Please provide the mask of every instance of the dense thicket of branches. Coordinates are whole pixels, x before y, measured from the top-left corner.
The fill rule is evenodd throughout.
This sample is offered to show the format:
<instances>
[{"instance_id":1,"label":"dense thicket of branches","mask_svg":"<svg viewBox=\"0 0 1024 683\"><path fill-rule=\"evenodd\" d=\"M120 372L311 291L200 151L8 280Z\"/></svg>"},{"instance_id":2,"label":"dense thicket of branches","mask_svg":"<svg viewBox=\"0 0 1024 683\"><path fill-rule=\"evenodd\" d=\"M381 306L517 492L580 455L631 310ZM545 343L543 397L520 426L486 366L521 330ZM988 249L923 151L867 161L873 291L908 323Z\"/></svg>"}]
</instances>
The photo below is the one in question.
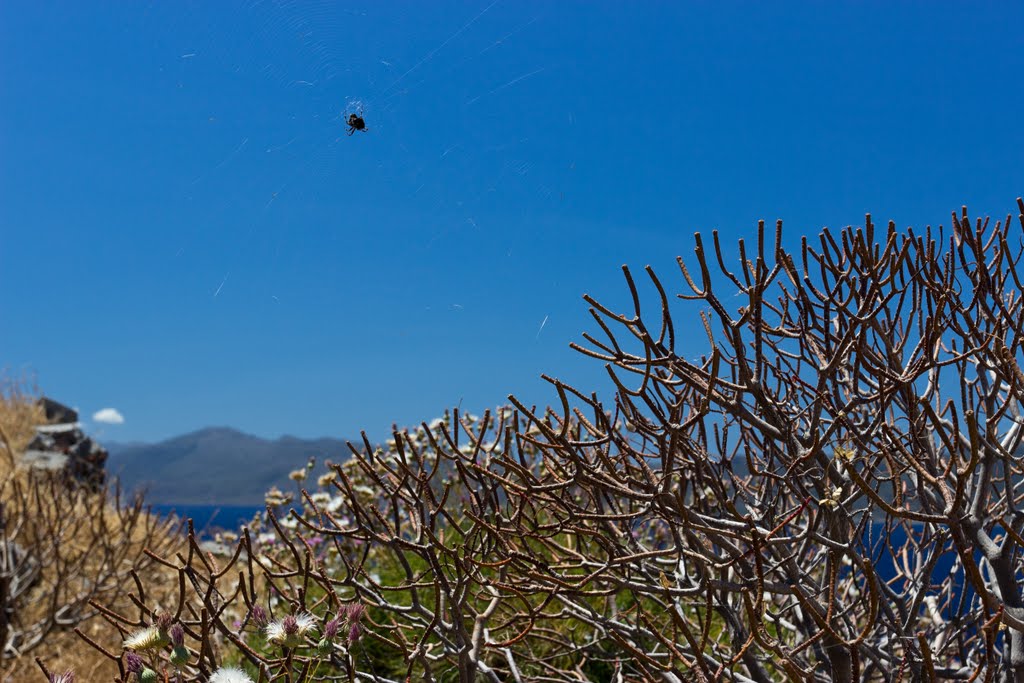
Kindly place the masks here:
<instances>
[{"instance_id":1,"label":"dense thicket of branches","mask_svg":"<svg viewBox=\"0 0 1024 683\"><path fill-rule=\"evenodd\" d=\"M863 227L825 232L792 255L760 224L755 246L739 243L739 264L730 268L716 234L710 247L697 235L694 261L679 260L682 291L675 299L649 268L651 315L629 269L624 270L634 309L620 314L587 297L599 330L579 350L605 362L618 389L613 406L551 378L562 406L539 412L512 400L515 407L396 433L385 451L366 443L287 519L279 515L284 500L272 500L265 529L246 531L234 557L216 562L198 551L164 560L181 574L179 604L163 607L184 624L194 658L181 678L202 681L223 662L240 660L265 680L581 681L970 680L1024 681L1024 597L1021 589L1024 504L1021 260L1024 201L1019 218L995 223L954 214L951 230L876 230L869 216ZM321 639L320 630L285 645L250 623L256 605L275 618L311 610L323 626L343 605L357 601L369 609L356 638ZM676 306L698 306L707 352L692 360L693 335L678 338ZM106 614L123 629L152 623L157 608L140 597L139 616Z\"/></svg>"}]
</instances>

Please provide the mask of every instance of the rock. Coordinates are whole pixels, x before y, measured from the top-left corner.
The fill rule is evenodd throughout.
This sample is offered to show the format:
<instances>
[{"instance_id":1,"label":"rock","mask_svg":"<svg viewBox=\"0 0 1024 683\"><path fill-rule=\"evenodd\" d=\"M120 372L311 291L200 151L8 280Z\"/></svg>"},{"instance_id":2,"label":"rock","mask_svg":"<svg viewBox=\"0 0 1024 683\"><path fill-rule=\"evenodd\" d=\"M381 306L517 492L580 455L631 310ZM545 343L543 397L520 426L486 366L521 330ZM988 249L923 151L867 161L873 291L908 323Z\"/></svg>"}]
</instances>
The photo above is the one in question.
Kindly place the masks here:
<instances>
[{"instance_id":1,"label":"rock","mask_svg":"<svg viewBox=\"0 0 1024 683\"><path fill-rule=\"evenodd\" d=\"M42 398L39 403L44 409L49 423L36 426L36 434L22 457L22 463L33 469L63 473L69 480L96 490L102 489L106 481L105 464L109 453L80 429L77 412L51 399Z\"/></svg>"},{"instance_id":2,"label":"rock","mask_svg":"<svg viewBox=\"0 0 1024 683\"><path fill-rule=\"evenodd\" d=\"M41 433L37 431L36 435L27 447L29 450L44 451L49 451L56 450L56 440L50 435L45 433Z\"/></svg>"},{"instance_id":3,"label":"rock","mask_svg":"<svg viewBox=\"0 0 1024 683\"><path fill-rule=\"evenodd\" d=\"M59 452L38 450L26 450L22 457L22 462L28 466L34 469L50 471L61 471L67 468L70 460L69 456Z\"/></svg>"},{"instance_id":4,"label":"rock","mask_svg":"<svg viewBox=\"0 0 1024 683\"><path fill-rule=\"evenodd\" d=\"M74 410L58 402L46 397L42 397L39 401L45 412L47 422L51 424L56 423L78 423L78 413Z\"/></svg>"}]
</instances>

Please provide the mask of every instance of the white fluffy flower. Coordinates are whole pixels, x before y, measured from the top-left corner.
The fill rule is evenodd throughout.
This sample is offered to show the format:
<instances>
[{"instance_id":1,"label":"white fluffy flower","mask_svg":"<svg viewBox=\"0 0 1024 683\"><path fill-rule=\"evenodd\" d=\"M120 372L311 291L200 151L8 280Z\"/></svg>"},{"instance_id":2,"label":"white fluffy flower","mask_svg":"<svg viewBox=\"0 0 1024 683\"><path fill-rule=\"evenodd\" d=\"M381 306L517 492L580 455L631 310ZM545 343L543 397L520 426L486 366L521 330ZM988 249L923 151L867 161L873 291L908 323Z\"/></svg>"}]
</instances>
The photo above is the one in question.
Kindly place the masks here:
<instances>
[{"instance_id":1,"label":"white fluffy flower","mask_svg":"<svg viewBox=\"0 0 1024 683\"><path fill-rule=\"evenodd\" d=\"M240 669L233 667L228 667L220 669L214 673L210 679L209 683L253 683L252 679Z\"/></svg>"},{"instance_id":2,"label":"white fluffy flower","mask_svg":"<svg viewBox=\"0 0 1024 683\"><path fill-rule=\"evenodd\" d=\"M295 615L289 615L281 619L272 622L267 625L265 631L266 637L269 642L286 647L296 647L303 644L306 638L316 626L316 619L309 613L300 613Z\"/></svg>"},{"instance_id":3,"label":"white fluffy flower","mask_svg":"<svg viewBox=\"0 0 1024 683\"><path fill-rule=\"evenodd\" d=\"M125 649L136 651L141 651L161 648L170 641L155 625L135 632L124 641L123 645Z\"/></svg>"}]
</instances>

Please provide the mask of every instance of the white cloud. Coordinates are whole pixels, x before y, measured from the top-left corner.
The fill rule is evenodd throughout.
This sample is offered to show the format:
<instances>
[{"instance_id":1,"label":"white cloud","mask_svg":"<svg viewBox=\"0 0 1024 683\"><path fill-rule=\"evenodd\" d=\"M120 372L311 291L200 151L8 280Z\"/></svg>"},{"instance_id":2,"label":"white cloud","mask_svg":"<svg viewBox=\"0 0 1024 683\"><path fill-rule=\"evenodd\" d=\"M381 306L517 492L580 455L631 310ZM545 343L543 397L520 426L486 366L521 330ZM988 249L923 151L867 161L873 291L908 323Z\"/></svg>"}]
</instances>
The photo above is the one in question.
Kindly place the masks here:
<instances>
[{"instance_id":1,"label":"white cloud","mask_svg":"<svg viewBox=\"0 0 1024 683\"><path fill-rule=\"evenodd\" d=\"M125 423L124 417L119 411L113 408L105 408L94 413L93 418L94 421L100 423L117 425Z\"/></svg>"}]
</instances>

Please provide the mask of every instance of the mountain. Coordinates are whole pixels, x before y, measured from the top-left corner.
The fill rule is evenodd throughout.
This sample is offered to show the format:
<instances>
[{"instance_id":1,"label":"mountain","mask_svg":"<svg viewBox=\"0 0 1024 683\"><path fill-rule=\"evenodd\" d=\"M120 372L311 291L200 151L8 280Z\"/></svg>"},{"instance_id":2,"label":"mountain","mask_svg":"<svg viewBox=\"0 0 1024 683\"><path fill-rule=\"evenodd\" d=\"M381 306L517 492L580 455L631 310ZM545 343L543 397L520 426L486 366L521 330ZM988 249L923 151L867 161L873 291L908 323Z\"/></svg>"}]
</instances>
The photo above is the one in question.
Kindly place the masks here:
<instances>
[{"instance_id":1,"label":"mountain","mask_svg":"<svg viewBox=\"0 0 1024 683\"><path fill-rule=\"evenodd\" d=\"M318 465L313 474L322 473L324 459L340 462L348 459L350 453L343 440L326 438L308 440L287 436L274 440L267 440L226 427L213 427L152 444L132 444L104 443L110 455L105 469L119 478L125 491L145 490L147 502L156 504L223 505L261 505L266 491L274 484L285 490L290 483L288 473L305 465L311 457L316 457Z\"/></svg>"}]
</instances>

